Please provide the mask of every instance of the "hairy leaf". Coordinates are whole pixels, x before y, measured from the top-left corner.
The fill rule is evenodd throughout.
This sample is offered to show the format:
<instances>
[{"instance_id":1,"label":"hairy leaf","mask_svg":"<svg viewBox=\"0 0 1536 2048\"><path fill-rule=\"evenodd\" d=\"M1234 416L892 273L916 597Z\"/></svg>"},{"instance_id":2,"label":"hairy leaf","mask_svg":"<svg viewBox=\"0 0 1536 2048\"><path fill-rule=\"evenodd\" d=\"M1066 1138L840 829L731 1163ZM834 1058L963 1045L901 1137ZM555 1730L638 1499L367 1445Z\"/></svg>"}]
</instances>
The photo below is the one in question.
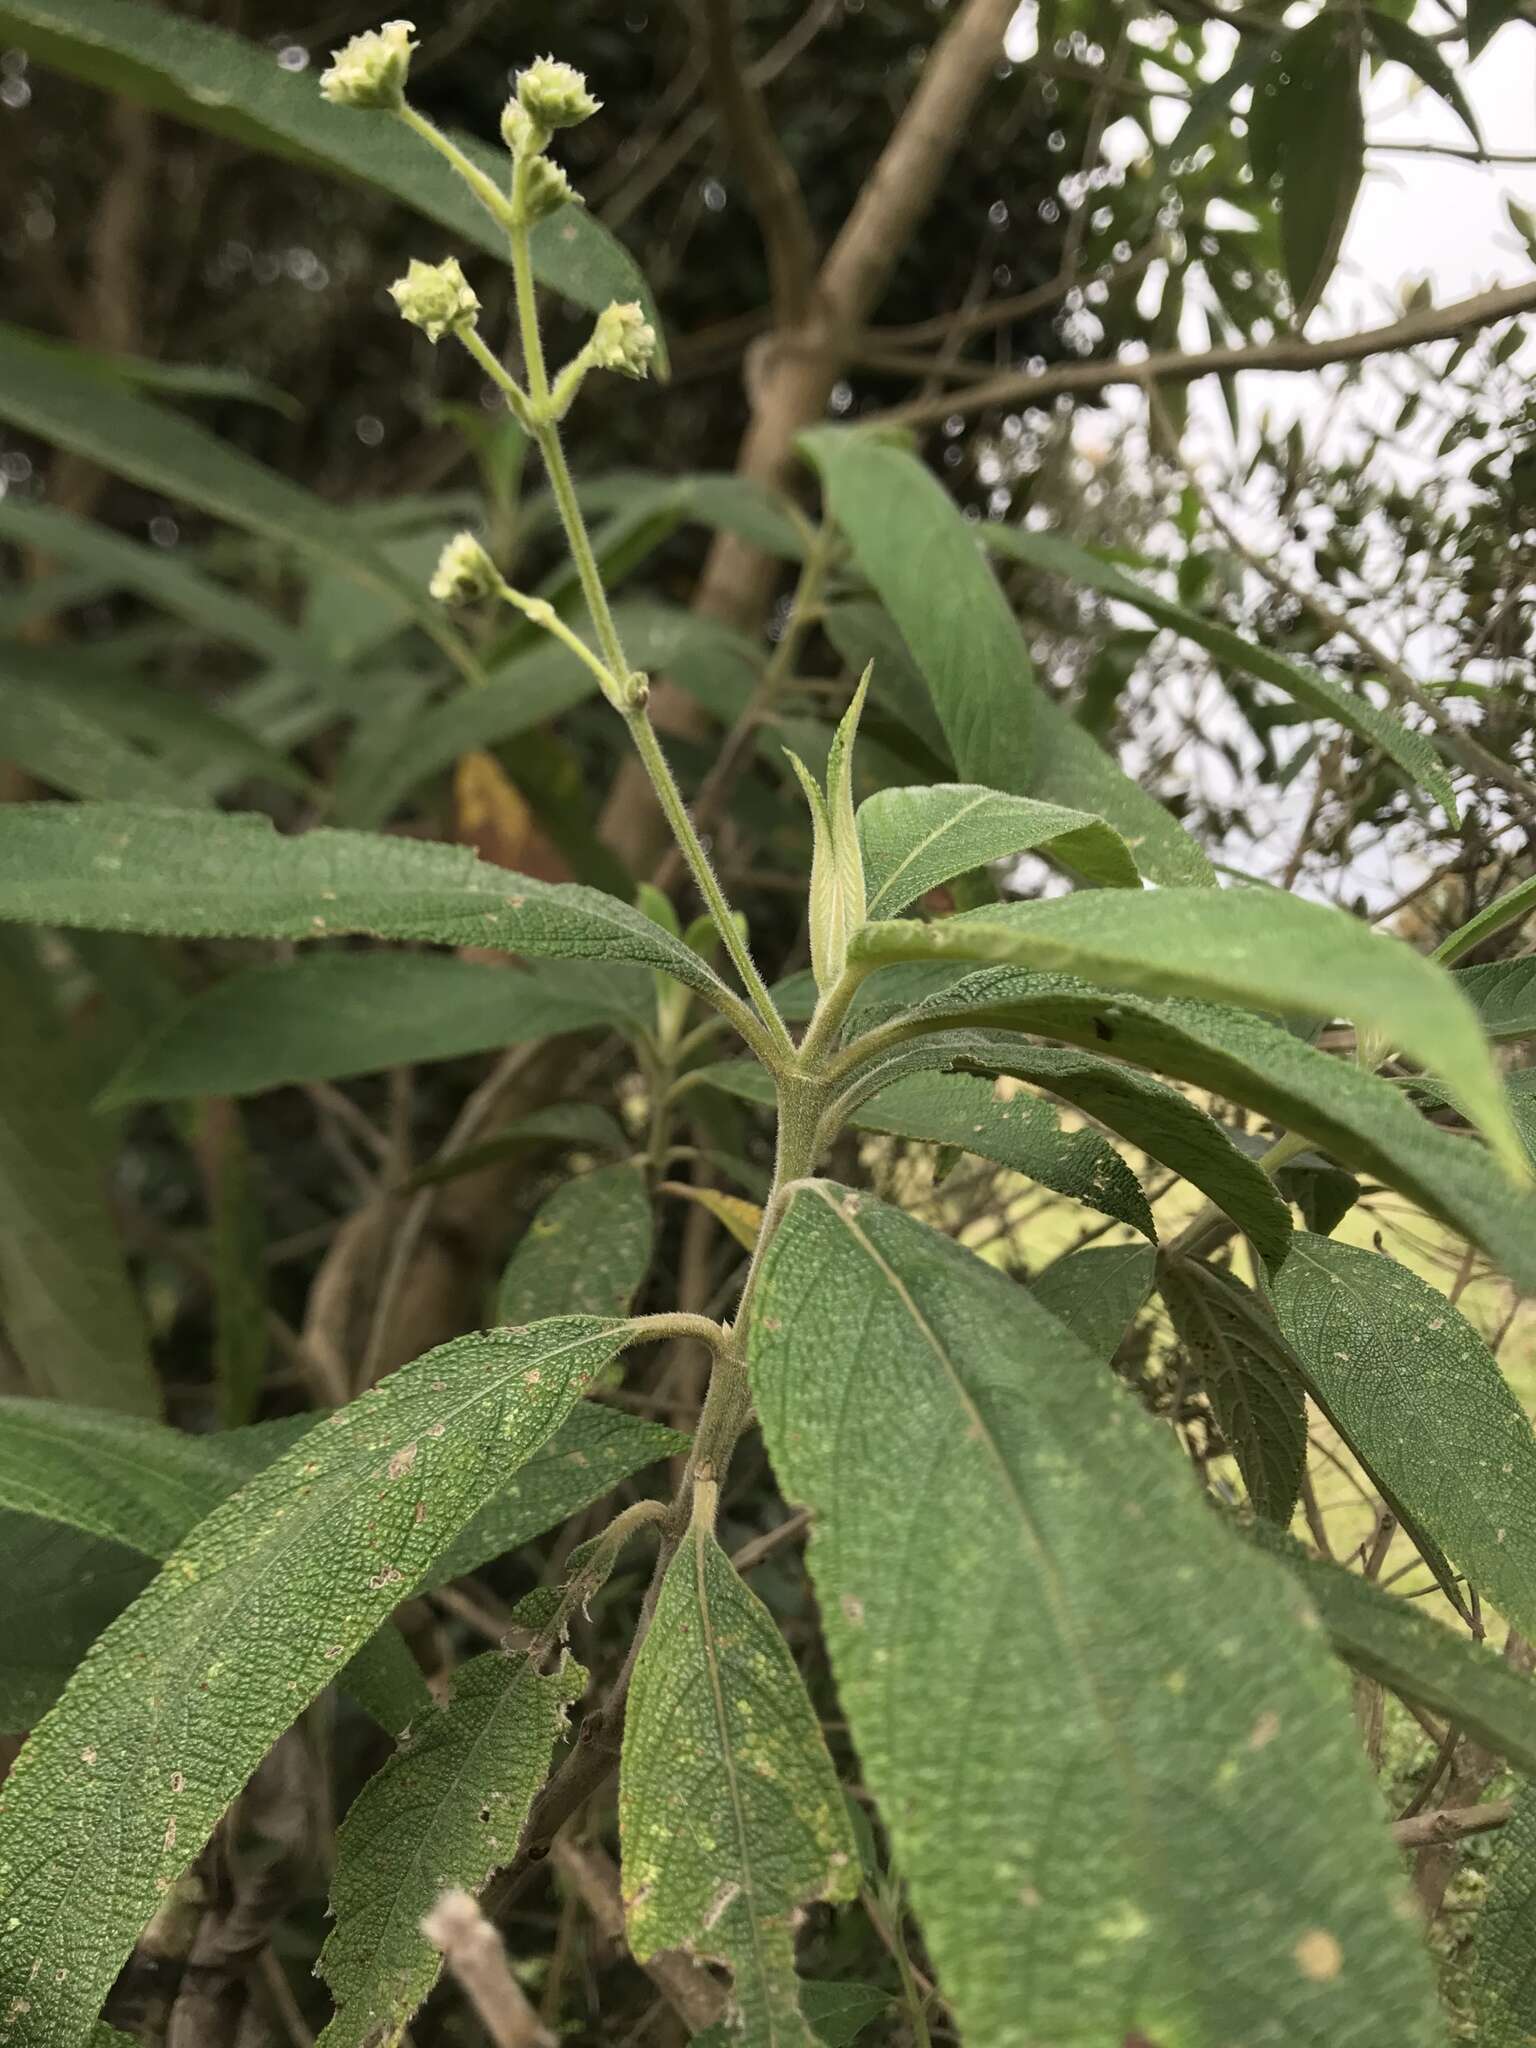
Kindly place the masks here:
<instances>
[{"instance_id":1,"label":"hairy leaf","mask_svg":"<svg viewBox=\"0 0 1536 2048\"><path fill-rule=\"evenodd\" d=\"M0 1663L0 1729L17 1733L32 1727L54 1702L90 1644L144 1587L154 1566L137 1551L31 1515L0 1509L0 1637L7 1645Z\"/></svg>"},{"instance_id":2,"label":"hairy leaf","mask_svg":"<svg viewBox=\"0 0 1536 2048\"><path fill-rule=\"evenodd\" d=\"M748 1253L755 1249L763 1223L763 1209L759 1204L710 1186L676 1182L660 1183L659 1191L690 1202L707 1210Z\"/></svg>"},{"instance_id":3,"label":"hairy leaf","mask_svg":"<svg viewBox=\"0 0 1536 2048\"><path fill-rule=\"evenodd\" d=\"M425 593L403 578L357 524L331 505L174 411L78 365L69 350L0 324L0 417L154 490L196 506L238 527L325 562L375 591L397 597L422 626L464 663L462 649ZM14 11L0 0L0 31Z\"/></svg>"},{"instance_id":4,"label":"hairy leaf","mask_svg":"<svg viewBox=\"0 0 1536 2048\"><path fill-rule=\"evenodd\" d=\"M1495 1041L1536 1036L1536 955L1455 970L1453 978L1477 1012L1486 1034Z\"/></svg>"},{"instance_id":5,"label":"hairy leaf","mask_svg":"<svg viewBox=\"0 0 1536 2048\"><path fill-rule=\"evenodd\" d=\"M408 1190L440 1183L506 1160L521 1152L544 1146L611 1156L629 1151L628 1139L615 1119L599 1105L572 1101L552 1103L504 1126L495 1138L427 1162L402 1185Z\"/></svg>"},{"instance_id":6,"label":"hairy leaf","mask_svg":"<svg viewBox=\"0 0 1536 2048\"><path fill-rule=\"evenodd\" d=\"M173 551L128 539L104 527L50 506L26 502L13 494L0 502L0 539L100 573L107 587L131 590L218 639L276 662L303 670L317 669L323 652L275 613L193 569Z\"/></svg>"},{"instance_id":7,"label":"hairy leaf","mask_svg":"<svg viewBox=\"0 0 1536 2048\"><path fill-rule=\"evenodd\" d=\"M626 1339L624 1326L573 1316L525 1330L488 1330L438 1348L317 1428L200 1523L145 1593L102 1636L49 1716L31 1735L0 1802L0 1998L30 2000L28 2048L74 2048L139 1931L270 1746L398 1604L513 1470L547 1440Z\"/></svg>"},{"instance_id":8,"label":"hairy leaf","mask_svg":"<svg viewBox=\"0 0 1536 2048\"><path fill-rule=\"evenodd\" d=\"M1207 2048L1274 2035L1294 2044L1428 2043L1436 2037L1428 1971L1393 1885L1393 1860L1334 1670L1282 1574L1222 1530L1191 1486L1176 1446L1024 1290L910 1218L821 1182L797 1186L765 1258L752 1324L751 1367L765 1440L787 1497L813 1512L809 1558L842 1703L949 2004L964 2035L1000 2048L1100 2048L1129 2036Z\"/></svg>"},{"instance_id":9,"label":"hairy leaf","mask_svg":"<svg viewBox=\"0 0 1536 2048\"><path fill-rule=\"evenodd\" d=\"M197 806L207 800L203 793L178 781L172 769L119 735L113 727L54 691L0 675L0 754L40 783L74 797Z\"/></svg>"},{"instance_id":10,"label":"hairy leaf","mask_svg":"<svg viewBox=\"0 0 1536 2048\"><path fill-rule=\"evenodd\" d=\"M1019 1092L1003 1100L989 1082L966 1075L913 1075L878 1091L849 1117L854 1127L958 1148L1007 1168L1129 1225L1155 1241L1157 1233L1144 1193L1132 1170L1096 1131L1064 1131L1056 1110L1036 1097Z\"/></svg>"},{"instance_id":11,"label":"hairy leaf","mask_svg":"<svg viewBox=\"0 0 1536 2048\"><path fill-rule=\"evenodd\" d=\"M1239 1224L1271 1267L1284 1259L1290 1236L1290 1217L1270 1180L1210 1116L1175 1090L1098 1055L1038 1046L1019 1036L983 1035L979 1048L973 1041L958 1052L956 1063L1027 1080L1072 1104L1189 1180Z\"/></svg>"},{"instance_id":12,"label":"hairy leaf","mask_svg":"<svg viewBox=\"0 0 1536 2048\"><path fill-rule=\"evenodd\" d=\"M444 1584L526 1544L583 1509L640 1470L687 1447L686 1435L594 1401L581 1402L541 1450L525 1461L432 1565L423 1583L427 1590Z\"/></svg>"},{"instance_id":13,"label":"hairy leaf","mask_svg":"<svg viewBox=\"0 0 1536 2048\"><path fill-rule=\"evenodd\" d=\"M193 936L231 936L309 939L355 933L532 954L638 961L704 992L724 992L724 986L697 954L625 903L579 885L552 885L481 862L467 848L360 833L320 830L282 837L261 814L194 815L133 805L26 804L0 807L0 916L34 922Z\"/></svg>"},{"instance_id":14,"label":"hairy leaf","mask_svg":"<svg viewBox=\"0 0 1536 2048\"><path fill-rule=\"evenodd\" d=\"M1309 712L1336 722L1366 741L1402 770L1410 783L1430 791L1453 821L1458 817L1454 787L1431 742L1394 715L1314 669L1292 661L1171 599L1060 535L989 523L983 530L989 548L1135 608L1164 627L1208 650L1223 665L1273 685Z\"/></svg>"},{"instance_id":15,"label":"hairy leaf","mask_svg":"<svg viewBox=\"0 0 1536 2048\"><path fill-rule=\"evenodd\" d=\"M498 1321L519 1326L553 1314L584 1313L610 1315L626 1313L645 1277L651 1259L653 1228L651 1205L644 1173L638 1163L624 1162L594 1170L562 1185L540 1206L503 1272L497 1298Z\"/></svg>"},{"instance_id":16,"label":"hairy leaf","mask_svg":"<svg viewBox=\"0 0 1536 2048\"><path fill-rule=\"evenodd\" d=\"M1197 885L1215 880L1206 857L1164 808L1140 789L1073 719L1039 691L1022 634L969 526L932 473L912 454L858 430L820 428L800 440L821 474L830 515L848 536L860 567L890 612L929 687L961 778L1100 816L1126 840L1143 874L1158 882Z\"/></svg>"},{"instance_id":17,"label":"hairy leaf","mask_svg":"<svg viewBox=\"0 0 1536 2048\"><path fill-rule=\"evenodd\" d=\"M1479 2048L1527 2048L1536 2034L1536 1791L1527 1783L1517 1794L1514 1810L1497 1843L1488 1874L1487 1891L1475 1927L1470 1997L1477 2024Z\"/></svg>"},{"instance_id":18,"label":"hairy leaf","mask_svg":"<svg viewBox=\"0 0 1536 2048\"><path fill-rule=\"evenodd\" d=\"M1196 1260L1168 1258L1161 1265L1158 1285L1176 1331L1210 1400L1221 1433L1236 1460L1255 1511L1278 1527L1288 1528L1299 1498L1307 1457L1306 1395L1300 1370L1266 1305L1231 1274Z\"/></svg>"},{"instance_id":19,"label":"hairy leaf","mask_svg":"<svg viewBox=\"0 0 1536 2048\"><path fill-rule=\"evenodd\" d=\"M135 1051L101 1098L103 1107L213 1095L247 1095L290 1084L348 1077L398 1065L446 1059L608 1023L607 1014L583 1004L537 965L525 972L438 954L316 952L288 963L250 968L227 977L193 999Z\"/></svg>"},{"instance_id":20,"label":"hairy leaf","mask_svg":"<svg viewBox=\"0 0 1536 2048\"><path fill-rule=\"evenodd\" d=\"M1110 1361L1152 1293L1157 1256L1150 1246L1090 1246L1057 1258L1029 1283L1029 1290L1045 1309L1098 1361Z\"/></svg>"},{"instance_id":21,"label":"hairy leaf","mask_svg":"<svg viewBox=\"0 0 1536 2048\"><path fill-rule=\"evenodd\" d=\"M810 2021L813 2038L825 2048L850 2048L862 2035L866 2027L891 2008L891 1996L871 1985L802 1979L800 1993L804 2016ZM735 2048L741 2036L733 2024L725 2020L694 2037L694 2048Z\"/></svg>"},{"instance_id":22,"label":"hairy leaf","mask_svg":"<svg viewBox=\"0 0 1536 2048\"><path fill-rule=\"evenodd\" d=\"M1333 1240L1297 1232L1291 1256L1271 1285L1279 1320L1320 1404L1379 1481L1477 1587L1523 1632L1536 1634L1536 1434L1478 1332L1444 1296L1390 1257Z\"/></svg>"},{"instance_id":23,"label":"hairy leaf","mask_svg":"<svg viewBox=\"0 0 1536 2048\"><path fill-rule=\"evenodd\" d=\"M147 683L118 666L87 666L80 658L77 644L72 650L11 644L3 652L6 676L38 696L48 696L117 738L142 749L182 779L175 798L178 805L195 804L254 779L312 794L315 786L307 774L250 729L196 695Z\"/></svg>"},{"instance_id":24,"label":"hairy leaf","mask_svg":"<svg viewBox=\"0 0 1536 2048\"><path fill-rule=\"evenodd\" d=\"M1103 889L1060 899L992 906L925 926L906 921L871 924L856 936L849 958L872 966L898 960L993 960L1071 974L1130 991L1228 1001L1285 1014L1304 1006L1331 1011L1376 1032L1455 1085L1515 1178L1528 1183L1531 1172L1508 1111L1496 1069L1474 1014L1446 972L1399 941L1379 936L1342 911L1275 891L1165 889L1138 896Z\"/></svg>"},{"instance_id":25,"label":"hairy leaf","mask_svg":"<svg viewBox=\"0 0 1536 2048\"><path fill-rule=\"evenodd\" d=\"M914 1028L994 1026L1040 1033L1095 1048L1215 1091L1305 1135L1333 1155L1401 1190L1460 1234L1483 1247L1517 1285L1536 1291L1536 1199L1515 1187L1482 1147L1437 1130L1416 1112L1400 1090L1349 1061L1326 1056L1279 1026L1250 1013L1178 1000L1144 1001L1064 977L1001 969L968 975L925 996L910 1014Z\"/></svg>"},{"instance_id":26,"label":"hairy leaf","mask_svg":"<svg viewBox=\"0 0 1536 2048\"><path fill-rule=\"evenodd\" d=\"M1330 1561L1310 1558L1296 1541L1269 1525L1255 1524L1252 1533L1262 1548L1292 1569L1311 1601L1336 1653L1354 1668L1448 1720L1523 1771L1536 1769L1536 1685L1501 1657L1424 1612L1422 1606Z\"/></svg>"},{"instance_id":27,"label":"hairy leaf","mask_svg":"<svg viewBox=\"0 0 1536 2048\"><path fill-rule=\"evenodd\" d=\"M40 61L81 80L255 149L378 188L503 262L506 237L450 168L432 151L388 119L327 105L320 97L314 72L294 74L279 66L270 50L220 29L132 0L0 0L0 33ZM537 276L576 303L598 310L614 299L641 299L661 332L644 280L623 250L585 210L569 205L538 226L531 239ZM505 175L505 159L472 138L459 138L461 147L498 184Z\"/></svg>"},{"instance_id":28,"label":"hairy leaf","mask_svg":"<svg viewBox=\"0 0 1536 2048\"><path fill-rule=\"evenodd\" d=\"M570 1704L582 1694L587 1674L563 1654L557 1671L545 1676L525 1657L491 1651L458 1667L447 1704L420 1724L357 1796L338 1835L330 1909L336 1921L317 1964L339 2008L320 2038L324 2048L361 2048L407 2023L435 1984L443 1958L419 1926L446 1887L478 1891L512 1855Z\"/></svg>"},{"instance_id":29,"label":"hairy leaf","mask_svg":"<svg viewBox=\"0 0 1536 2048\"><path fill-rule=\"evenodd\" d=\"M7 1343L36 1391L147 1417L158 1412L160 1397L148 1354L147 1338L107 1202L108 1164L103 1133L84 1104L81 1066L53 1011L51 992L22 934L0 932L0 1289Z\"/></svg>"},{"instance_id":30,"label":"hairy leaf","mask_svg":"<svg viewBox=\"0 0 1536 2048\"><path fill-rule=\"evenodd\" d=\"M1035 849L1057 850L1066 866L1105 886L1140 887L1134 859L1117 832L1088 815L970 784L885 789L868 798L858 811L857 825L864 856L868 917L893 917L928 891L969 870Z\"/></svg>"},{"instance_id":31,"label":"hairy leaf","mask_svg":"<svg viewBox=\"0 0 1536 2048\"><path fill-rule=\"evenodd\" d=\"M670 1566L637 1662L626 1715L619 1802L626 1920L631 1948L640 1962L665 1949L684 1948L729 1967L742 2048L809 2048L812 2038L802 2011L794 1962L794 1920L807 1902L854 1896L859 1865L841 1793L802 1680L772 1617L738 1576L696 1509L695 1519ZM713 1500L714 1487L703 1480L698 1497Z\"/></svg>"}]
</instances>

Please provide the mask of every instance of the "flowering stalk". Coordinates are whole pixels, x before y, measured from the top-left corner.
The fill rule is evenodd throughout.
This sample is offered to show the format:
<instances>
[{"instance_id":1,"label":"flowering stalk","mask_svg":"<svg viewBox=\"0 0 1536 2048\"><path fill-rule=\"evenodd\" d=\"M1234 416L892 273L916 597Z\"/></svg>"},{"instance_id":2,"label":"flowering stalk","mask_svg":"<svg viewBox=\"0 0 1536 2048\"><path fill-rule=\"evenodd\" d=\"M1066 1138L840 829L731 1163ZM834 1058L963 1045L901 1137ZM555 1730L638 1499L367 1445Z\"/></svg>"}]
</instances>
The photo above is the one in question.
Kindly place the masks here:
<instances>
[{"instance_id":1,"label":"flowering stalk","mask_svg":"<svg viewBox=\"0 0 1536 2048\"><path fill-rule=\"evenodd\" d=\"M474 536L462 533L447 545L431 586L433 595L452 604L490 596L511 605L558 640L589 668L625 722L696 885L765 1030L774 1065L792 1065L795 1050L701 841L645 710L649 680L627 660L562 445L558 428L591 370L643 378L656 351L656 334L639 303L612 304L599 315L589 342L552 382L539 326L530 240L532 226L576 198L563 171L545 155L554 133L589 119L600 108L579 71L548 57L520 72L500 127L513 159L509 193L505 193L405 99L414 25L402 19L352 39L321 78L322 93L335 104L391 113L445 158L507 234L527 386L521 386L477 332L480 302L455 258L433 265L414 260L391 291L402 314L436 343L451 334L500 390L510 410L539 447L598 643L596 655L545 601L519 593L506 583Z\"/></svg>"}]
</instances>

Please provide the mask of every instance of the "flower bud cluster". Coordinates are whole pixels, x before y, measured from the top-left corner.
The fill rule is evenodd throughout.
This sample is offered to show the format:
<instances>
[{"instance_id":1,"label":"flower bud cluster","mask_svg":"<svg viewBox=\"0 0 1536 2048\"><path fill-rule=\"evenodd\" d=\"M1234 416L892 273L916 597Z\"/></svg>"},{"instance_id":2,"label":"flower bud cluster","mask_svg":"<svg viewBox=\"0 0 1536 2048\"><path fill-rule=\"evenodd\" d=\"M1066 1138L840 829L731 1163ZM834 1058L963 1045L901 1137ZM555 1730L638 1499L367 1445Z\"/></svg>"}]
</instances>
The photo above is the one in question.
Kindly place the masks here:
<instances>
[{"instance_id":1,"label":"flower bud cluster","mask_svg":"<svg viewBox=\"0 0 1536 2048\"><path fill-rule=\"evenodd\" d=\"M334 52L332 65L320 77L321 92L332 104L366 110L392 110L401 107L412 51L418 46L410 40L414 22L397 20L352 38L344 47Z\"/></svg>"},{"instance_id":2,"label":"flower bud cluster","mask_svg":"<svg viewBox=\"0 0 1536 2048\"><path fill-rule=\"evenodd\" d=\"M390 287L390 293L405 320L421 328L435 345L445 334L466 331L474 326L481 305L456 258L450 257L435 265L413 258L405 274Z\"/></svg>"}]
</instances>

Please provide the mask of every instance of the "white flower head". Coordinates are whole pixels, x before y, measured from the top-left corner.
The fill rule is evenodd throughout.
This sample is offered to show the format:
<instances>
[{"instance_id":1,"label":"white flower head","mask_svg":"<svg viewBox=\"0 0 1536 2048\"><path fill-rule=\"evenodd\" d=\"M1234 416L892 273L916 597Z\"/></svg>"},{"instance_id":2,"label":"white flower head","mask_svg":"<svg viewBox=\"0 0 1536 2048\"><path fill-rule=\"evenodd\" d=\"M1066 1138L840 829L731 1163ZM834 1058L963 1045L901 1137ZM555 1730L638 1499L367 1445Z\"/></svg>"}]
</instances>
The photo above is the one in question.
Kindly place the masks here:
<instances>
[{"instance_id":1,"label":"white flower head","mask_svg":"<svg viewBox=\"0 0 1536 2048\"><path fill-rule=\"evenodd\" d=\"M451 257L435 265L412 259L405 275L390 286L390 293L405 320L422 328L431 342L437 343L444 334L473 327L481 304L456 259Z\"/></svg>"},{"instance_id":2,"label":"white flower head","mask_svg":"<svg viewBox=\"0 0 1536 2048\"><path fill-rule=\"evenodd\" d=\"M469 531L461 531L445 544L429 586L429 593L434 600L449 605L470 603L495 594L499 588L501 580L494 564L480 541Z\"/></svg>"},{"instance_id":3,"label":"white flower head","mask_svg":"<svg viewBox=\"0 0 1536 2048\"><path fill-rule=\"evenodd\" d=\"M516 97L529 119L543 130L552 131L581 124L596 113L602 104L589 92L584 74L569 65L549 57L541 59L517 75Z\"/></svg>"},{"instance_id":4,"label":"white flower head","mask_svg":"<svg viewBox=\"0 0 1536 2048\"><path fill-rule=\"evenodd\" d=\"M333 104L373 110L398 108L402 103L411 54L416 45L410 39L415 23L398 19L352 38L342 49L333 52L333 65L321 75L320 88L325 98Z\"/></svg>"},{"instance_id":5,"label":"white flower head","mask_svg":"<svg viewBox=\"0 0 1536 2048\"><path fill-rule=\"evenodd\" d=\"M546 157L536 155L527 163L523 185L523 201L527 222L533 225L569 204L585 204L571 186L565 171Z\"/></svg>"},{"instance_id":6,"label":"white flower head","mask_svg":"<svg viewBox=\"0 0 1536 2048\"><path fill-rule=\"evenodd\" d=\"M589 347L591 359L598 367L636 378L644 378L656 353L657 335L639 302L616 302L608 306L598 317Z\"/></svg>"}]
</instances>

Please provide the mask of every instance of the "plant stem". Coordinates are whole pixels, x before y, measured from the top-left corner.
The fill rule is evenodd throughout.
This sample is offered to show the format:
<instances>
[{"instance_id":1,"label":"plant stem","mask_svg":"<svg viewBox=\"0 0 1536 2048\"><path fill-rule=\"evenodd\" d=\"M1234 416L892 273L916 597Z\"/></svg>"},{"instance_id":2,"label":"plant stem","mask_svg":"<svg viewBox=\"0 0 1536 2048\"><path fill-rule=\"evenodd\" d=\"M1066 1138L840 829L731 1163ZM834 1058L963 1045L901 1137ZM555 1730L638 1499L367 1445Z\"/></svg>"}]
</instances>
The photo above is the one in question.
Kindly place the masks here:
<instances>
[{"instance_id":1,"label":"plant stem","mask_svg":"<svg viewBox=\"0 0 1536 2048\"><path fill-rule=\"evenodd\" d=\"M779 1059L766 1062L772 1066L794 1060L794 1046L755 963L694 826L654 730L642 706L624 711L631 737L679 847L725 947L772 1042Z\"/></svg>"},{"instance_id":2,"label":"plant stem","mask_svg":"<svg viewBox=\"0 0 1536 2048\"><path fill-rule=\"evenodd\" d=\"M525 212L527 159L517 161L508 213L514 292L528 383L527 395L473 328L459 336L474 359L502 390L515 414L530 416L531 431L541 453L603 659L603 668L568 628L558 635L593 668L622 714L682 854L724 946L767 1033L767 1044L756 1042L753 1047L772 1064L793 1060L794 1049L702 845L641 701L635 701L636 676L622 646L556 425L550 415L550 384L539 323Z\"/></svg>"},{"instance_id":3,"label":"plant stem","mask_svg":"<svg viewBox=\"0 0 1536 2048\"><path fill-rule=\"evenodd\" d=\"M511 231L513 223L513 207L506 195L446 136L429 120L408 103L403 103L397 110L397 117L450 164L482 205L503 228Z\"/></svg>"}]
</instances>

